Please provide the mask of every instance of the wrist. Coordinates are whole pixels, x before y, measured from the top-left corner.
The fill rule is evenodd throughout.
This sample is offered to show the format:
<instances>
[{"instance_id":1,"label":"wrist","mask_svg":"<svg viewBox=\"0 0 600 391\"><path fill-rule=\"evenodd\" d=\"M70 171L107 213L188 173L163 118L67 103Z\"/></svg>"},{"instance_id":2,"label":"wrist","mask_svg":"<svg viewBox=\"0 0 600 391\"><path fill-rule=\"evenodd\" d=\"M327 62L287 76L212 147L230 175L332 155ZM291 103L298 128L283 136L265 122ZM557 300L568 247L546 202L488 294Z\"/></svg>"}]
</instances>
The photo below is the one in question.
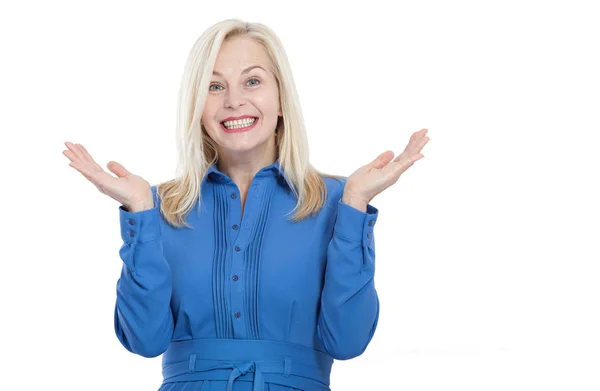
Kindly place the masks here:
<instances>
[{"instance_id":1,"label":"wrist","mask_svg":"<svg viewBox=\"0 0 600 391\"><path fill-rule=\"evenodd\" d=\"M344 191L341 201L345 204L346 204L353 207L354 208L363 212L366 212L368 203L367 201L361 198L354 195L350 192Z\"/></svg>"},{"instance_id":2,"label":"wrist","mask_svg":"<svg viewBox=\"0 0 600 391\"><path fill-rule=\"evenodd\" d=\"M135 202L127 206L126 207L127 211L134 213L143 211L148 210L154 208L154 201L151 199L147 200L146 200L139 202Z\"/></svg>"}]
</instances>

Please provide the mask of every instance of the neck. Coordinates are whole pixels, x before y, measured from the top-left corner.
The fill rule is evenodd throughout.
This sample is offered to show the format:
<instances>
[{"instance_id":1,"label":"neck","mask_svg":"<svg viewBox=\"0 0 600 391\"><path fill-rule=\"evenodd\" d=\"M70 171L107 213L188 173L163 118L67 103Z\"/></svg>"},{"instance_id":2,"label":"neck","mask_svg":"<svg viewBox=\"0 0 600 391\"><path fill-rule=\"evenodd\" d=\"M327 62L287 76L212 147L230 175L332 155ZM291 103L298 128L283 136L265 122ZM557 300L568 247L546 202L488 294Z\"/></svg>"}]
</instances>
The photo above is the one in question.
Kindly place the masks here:
<instances>
[{"instance_id":1,"label":"neck","mask_svg":"<svg viewBox=\"0 0 600 391\"><path fill-rule=\"evenodd\" d=\"M220 153L217 168L232 179L241 190L248 189L256 173L263 168L272 164L277 160L278 156L276 149L274 147L266 150L259 154L236 154Z\"/></svg>"}]
</instances>

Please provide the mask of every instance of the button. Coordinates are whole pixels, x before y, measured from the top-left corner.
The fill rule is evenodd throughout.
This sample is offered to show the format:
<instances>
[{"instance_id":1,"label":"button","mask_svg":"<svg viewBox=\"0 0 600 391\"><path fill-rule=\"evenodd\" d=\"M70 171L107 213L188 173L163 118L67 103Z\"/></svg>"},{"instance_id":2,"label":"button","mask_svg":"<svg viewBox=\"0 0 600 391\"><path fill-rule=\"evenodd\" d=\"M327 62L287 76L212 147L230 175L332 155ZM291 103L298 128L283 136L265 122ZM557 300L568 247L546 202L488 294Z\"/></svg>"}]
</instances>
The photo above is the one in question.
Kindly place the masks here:
<instances>
[{"instance_id":1,"label":"button","mask_svg":"<svg viewBox=\"0 0 600 391\"><path fill-rule=\"evenodd\" d=\"M240 247L239 246L235 246L235 250L236 252L240 252Z\"/></svg>"},{"instance_id":2,"label":"button","mask_svg":"<svg viewBox=\"0 0 600 391\"><path fill-rule=\"evenodd\" d=\"M239 228L240 227L236 224L235 224L231 227L235 230L238 230Z\"/></svg>"},{"instance_id":3,"label":"button","mask_svg":"<svg viewBox=\"0 0 600 391\"><path fill-rule=\"evenodd\" d=\"M367 238L370 239L371 237L371 232L368 232L367 234Z\"/></svg>"},{"instance_id":4,"label":"button","mask_svg":"<svg viewBox=\"0 0 600 391\"><path fill-rule=\"evenodd\" d=\"M236 193L232 193L231 196L232 199L236 199L237 198L237 194Z\"/></svg>"},{"instance_id":5,"label":"button","mask_svg":"<svg viewBox=\"0 0 600 391\"><path fill-rule=\"evenodd\" d=\"M132 238L135 234L134 231L129 231L130 238L131 236Z\"/></svg>"},{"instance_id":6,"label":"button","mask_svg":"<svg viewBox=\"0 0 600 391\"><path fill-rule=\"evenodd\" d=\"M238 281L238 276L237 275L233 275L232 279L234 280L232 281Z\"/></svg>"},{"instance_id":7,"label":"button","mask_svg":"<svg viewBox=\"0 0 600 391\"><path fill-rule=\"evenodd\" d=\"M236 311L235 314L234 313L236 319L239 319L241 317L241 313L238 311Z\"/></svg>"},{"instance_id":8,"label":"button","mask_svg":"<svg viewBox=\"0 0 600 391\"><path fill-rule=\"evenodd\" d=\"M135 220L133 219L129 219L128 222L130 225L134 225L135 224Z\"/></svg>"},{"instance_id":9,"label":"button","mask_svg":"<svg viewBox=\"0 0 600 391\"><path fill-rule=\"evenodd\" d=\"M368 225L371 226L373 226L373 220L369 220L369 221Z\"/></svg>"}]
</instances>

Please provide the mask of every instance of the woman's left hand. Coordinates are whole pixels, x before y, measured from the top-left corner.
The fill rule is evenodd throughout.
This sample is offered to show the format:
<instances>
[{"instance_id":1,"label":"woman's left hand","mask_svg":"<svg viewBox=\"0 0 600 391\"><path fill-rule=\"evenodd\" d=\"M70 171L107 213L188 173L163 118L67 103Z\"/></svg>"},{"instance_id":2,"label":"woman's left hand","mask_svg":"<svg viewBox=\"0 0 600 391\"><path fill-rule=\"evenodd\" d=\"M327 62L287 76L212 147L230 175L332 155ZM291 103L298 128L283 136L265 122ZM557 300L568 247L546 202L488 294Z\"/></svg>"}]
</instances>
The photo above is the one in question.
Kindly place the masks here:
<instances>
[{"instance_id":1,"label":"woman's left hand","mask_svg":"<svg viewBox=\"0 0 600 391\"><path fill-rule=\"evenodd\" d=\"M429 140L429 137L426 137L427 129L422 129L412 134L410 138L409 142L403 152L394 159L394 152L389 150L381 154L373 161L355 171L346 181L342 202L358 207L365 210L368 203L378 194L387 188L396 183L402 173L403 173L417 161L424 157L420 152Z\"/></svg>"}]
</instances>

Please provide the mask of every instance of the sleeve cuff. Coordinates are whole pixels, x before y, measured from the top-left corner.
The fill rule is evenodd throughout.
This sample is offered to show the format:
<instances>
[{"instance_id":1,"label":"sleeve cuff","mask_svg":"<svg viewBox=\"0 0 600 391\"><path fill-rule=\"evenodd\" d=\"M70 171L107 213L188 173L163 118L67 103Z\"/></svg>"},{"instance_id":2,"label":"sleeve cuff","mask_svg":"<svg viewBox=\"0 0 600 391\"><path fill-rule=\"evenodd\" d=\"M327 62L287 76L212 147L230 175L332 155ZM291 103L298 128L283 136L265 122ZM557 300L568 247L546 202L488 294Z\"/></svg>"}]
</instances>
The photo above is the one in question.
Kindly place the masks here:
<instances>
[{"instance_id":1,"label":"sleeve cuff","mask_svg":"<svg viewBox=\"0 0 600 391\"><path fill-rule=\"evenodd\" d=\"M122 240L127 243L136 242L134 241L142 242L154 240L160 237L160 212L156 202L153 208L138 212L127 212L122 205L119 208L121 235Z\"/></svg>"},{"instance_id":2,"label":"sleeve cuff","mask_svg":"<svg viewBox=\"0 0 600 391\"><path fill-rule=\"evenodd\" d=\"M373 246L374 241L373 230L379 213L378 209L368 203L366 212L364 212L344 203L340 200L338 203L338 212L334 229L335 234L348 240L360 242L364 245Z\"/></svg>"}]
</instances>

